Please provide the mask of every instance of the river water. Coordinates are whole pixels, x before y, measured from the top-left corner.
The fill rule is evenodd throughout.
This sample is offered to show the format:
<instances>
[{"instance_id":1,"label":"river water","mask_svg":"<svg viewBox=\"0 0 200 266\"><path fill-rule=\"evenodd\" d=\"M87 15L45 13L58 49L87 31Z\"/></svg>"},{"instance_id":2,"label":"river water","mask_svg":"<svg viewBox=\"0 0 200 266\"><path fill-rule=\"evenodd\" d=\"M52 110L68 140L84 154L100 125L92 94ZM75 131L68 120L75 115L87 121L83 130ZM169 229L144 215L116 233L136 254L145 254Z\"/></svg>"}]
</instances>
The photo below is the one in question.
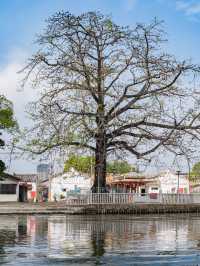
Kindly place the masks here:
<instances>
[{"instance_id":1,"label":"river water","mask_svg":"<svg viewBox=\"0 0 200 266\"><path fill-rule=\"evenodd\" d=\"M26 266L33 265L112 265L114 266L121 265L200 265L200 216L196 215L174 215L152 216L134 216L130 215L118 216L59 216L0 216L0 265L22 265Z\"/></svg>"}]
</instances>

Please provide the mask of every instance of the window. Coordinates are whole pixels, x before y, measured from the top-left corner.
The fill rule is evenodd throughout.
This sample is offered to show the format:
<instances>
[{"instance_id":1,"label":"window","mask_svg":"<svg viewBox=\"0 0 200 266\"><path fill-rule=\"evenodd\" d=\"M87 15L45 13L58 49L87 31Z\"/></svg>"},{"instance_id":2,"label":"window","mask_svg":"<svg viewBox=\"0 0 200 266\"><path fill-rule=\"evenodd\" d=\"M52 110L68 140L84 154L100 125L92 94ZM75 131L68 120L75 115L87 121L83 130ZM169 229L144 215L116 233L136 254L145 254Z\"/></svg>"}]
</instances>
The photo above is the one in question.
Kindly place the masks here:
<instances>
[{"instance_id":1,"label":"window","mask_svg":"<svg viewBox=\"0 0 200 266\"><path fill-rule=\"evenodd\" d=\"M0 194L16 194L16 186L18 185L14 184L0 184Z\"/></svg>"},{"instance_id":2,"label":"window","mask_svg":"<svg viewBox=\"0 0 200 266\"><path fill-rule=\"evenodd\" d=\"M145 196L146 190L145 188L141 188L141 196Z\"/></svg>"}]
</instances>

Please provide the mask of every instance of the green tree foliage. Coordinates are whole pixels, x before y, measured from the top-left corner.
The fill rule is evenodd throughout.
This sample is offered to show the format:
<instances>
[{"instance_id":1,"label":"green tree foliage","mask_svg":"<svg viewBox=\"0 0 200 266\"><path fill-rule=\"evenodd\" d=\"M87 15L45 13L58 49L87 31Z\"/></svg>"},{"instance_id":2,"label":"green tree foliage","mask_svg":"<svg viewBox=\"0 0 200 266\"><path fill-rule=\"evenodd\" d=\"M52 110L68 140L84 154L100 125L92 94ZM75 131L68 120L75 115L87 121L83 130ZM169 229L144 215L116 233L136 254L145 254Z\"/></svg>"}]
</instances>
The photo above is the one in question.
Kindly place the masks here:
<instances>
[{"instance_id":1,"label":"green tree foliage","mask_svg":"<svg viewBox=\"0 0 200 266\"><path fill-rule=\"evenodd\" d=\"M4 97L5 96L0 95L0 130L4 131L15 128L13 127L16 127L16 121L14 120L13 113L12 103ZM6 169L5 164L1 159L0 162L0 174L2 174L5 169ZM5 142L0 138L0 147L3 148L5 147ZM0 132L0 136L2 135L2 132Z\"/></svg>"},{"instance_id":2,"label":"green tree foliage","mask_svg":"<svg viewBox=\"0 0 200 266\"><path fill-rule=\"evenodd\" d=\"M65 163L64 168L64 172L67 172L71 169L69 168L73 168L78 171L84 173L90 173L92 168L93 170L95 166L95 158L90 156L80 156L76 155L72 154L74 155L70 155L68 160ZM107 171L108 173L119 174L124 174L134 170L134 167L130 166L127 161L118 161L116 160L112 162L107 162Z\"/></svg>"},{"instance_id":3,"label":"green tree foliage","mask_svg":"<svg viewBox=\"0 0 200 266\"><path fill-rule=\"evenodd\" d=\"M127 161L120 161L114 160L116 161L110 162L107 164L107 171L108 173L119 174L124 174L130 172L134 170L134 166L133 168Z\"/></svg>"},{"instance_id":4,"label":"green tree foliage","mask_svg":"<svg viewBox=\"0 0 200 266\"><path fill-rule=\"evenodd\" d=\"M84 173L89 173L91 170L91 166L93 169L94 165L94 157L88 156L79 156L72 154L74 155L70 155L68 160L65 163L64 168L64 172L67 172L71 169L69 168L73 168L78 171Z\"/></svg>"},{"instance_id":5,"label":"green tree foliage","mask_svg":"<svg viewBox=\"0 0 200 266\"><path fill-rule=\"evenodd\" d=\"M198 162L194 164L192 168L191 175L190 173L190 178L191 180L200 179L200 162Z\"/></svg>"}]
</instances>

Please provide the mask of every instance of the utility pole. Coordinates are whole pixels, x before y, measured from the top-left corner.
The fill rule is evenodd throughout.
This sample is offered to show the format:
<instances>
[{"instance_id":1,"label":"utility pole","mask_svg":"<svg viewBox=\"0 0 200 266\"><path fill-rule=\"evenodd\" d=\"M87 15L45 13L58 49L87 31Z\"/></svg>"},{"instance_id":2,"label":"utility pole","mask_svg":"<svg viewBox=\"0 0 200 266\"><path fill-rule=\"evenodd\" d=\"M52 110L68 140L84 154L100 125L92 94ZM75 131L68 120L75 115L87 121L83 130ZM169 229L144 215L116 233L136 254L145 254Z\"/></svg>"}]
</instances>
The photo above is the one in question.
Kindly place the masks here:
<instances>
[{"instance_id":1,"label":"utility pole","mask_svg":"<svg viewBox=\"0 0 200 266\"><path fill-rule=\"evenodd\" d=\"M47 179L49 179L48 194L48 201L51 201L52 199L51 191L52 189L51 182L52 184L53 167L52 161L50 164L49 178Z\"/></svg>"},{"instance_id":2,"label":"utility pole","mask_svg":"<svg viewBox=\"0 0 200 266\"><path fill-rule=\"evenodd\" d=\"M177 186L177 201L179 204L179 193L180 179L180 175L181 171L179 170L177 170L177 175L178 179Z\"/></svg>"},{"instance_id":3,"label":"utility pole","mask_svg":"<svg viewBox=\"0 0 200 266\"><path fill-rule=\"evenodd\" d=\"M99 175L98 176L98 193L100 193L100 188Z\"/></svg>"},{"instance_id":4,"label":"utility pole","mask_svg":"<svg viewBox=\"0 0 200 266\"><path fill-rule=\"evenodd\" d=\"M179 194L180 178L180 175L181 171L179 170L178 169L176 173L177 173L178 180L177 185L177 194Z\"/></svg>"},{"instance_id":5,"label":"utility pole","mask_svg":"<svg viewBox=\"0 0 200 266\"><path fill-rule=\"evenodd\" d=\"M55 157L52 156L55 155L51 153L50 156L50 166L48 178L49 183L48 186L48 201L51 201L52 199L52 194L51 196L52 192L51 194L52 190L52 184L53 172L54 164L55 160L54 162Z\"/></svg>"},{"instance_id":6,"label":"utility pole","mask_svg":"<svg viewBox=\"0 0 200 266\"><path fill-rule=\"evenodd\" d=\"M39 177L37 173L36 180L36 196L35 199L37 203L39 200Z\"/></svg>"}]
</instances>

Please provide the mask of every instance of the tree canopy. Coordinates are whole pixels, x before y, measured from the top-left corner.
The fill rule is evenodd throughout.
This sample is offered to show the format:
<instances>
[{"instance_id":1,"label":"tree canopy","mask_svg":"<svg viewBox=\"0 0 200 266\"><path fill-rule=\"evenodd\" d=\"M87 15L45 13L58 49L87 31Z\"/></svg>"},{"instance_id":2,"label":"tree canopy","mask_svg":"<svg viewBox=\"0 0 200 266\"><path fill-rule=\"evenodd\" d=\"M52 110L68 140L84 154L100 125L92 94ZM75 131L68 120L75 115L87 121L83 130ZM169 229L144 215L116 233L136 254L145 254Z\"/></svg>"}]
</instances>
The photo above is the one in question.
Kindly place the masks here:
<instances>
[{"instance_id":1,"label":"tree canopy","mask_svg":"<svg viewBox=\"0 0 200 266\"><path fill-rule=\"evenodd\" d=\"M76 170L81 173L91 173L92 169L94 169L95 160L94 157L88 156L80 156L76 155L72 154L74 155L70 155L67 161L65 162L64 167L64 172L67 172L71 169L69 168L74 168Z\"/></svg>"},{"instance_id":2,"label":"tree canopy","mask_svg":"<svg viewBox=\"0 0 200 266\"><path fill-rule=\"evenodd\" d=\"M95 165L95 157L89 156L81 156L73 154L71 155L70 155L68 159L65 163L64 168L64 172L67 172L71 169L69 168L73 168L79 172L84 173L89 173L93 172ZM108 173L119 174L124 174L133 171L134 169L127 161L123 161L115 160L116 161L111 161L107 162L107 171Z\"/></svg>"},{"instance_id":3,"label":"tree canopy","mask_svg":"<svg viewBox=\"0 0 200 266\"><path fill-rule=\"evenodd\" d=\"M24 70L26 74L24 81L33 80L33 85L42 88L41 97L35 102L30 105L30 113L35 123L34 128L26 134L28 146L35 154L42 154L52 150L64 150L75 149L88 150L94 154L95 160L95 174L94 189L98 186L105 187L106 167L109 156L118 153L125 155L130 154L138 159L143 158L149 160L156 151L162 152L167 151L172 152L176 155L191 155L199 138L200 121L199 104L199 92L192 82L199 71L199 67L186 60L178 60L166 51L166 36L161 22L154 20L148 24L138 24L133 28L121 26L114 23L110 17L97 12L90 12L79 15L75 15L63 11L55 14L48 19L46 29L38 38L37 42L40 47L30 60Z\"/></svg>"},{"instance_id":4,"label":"tree canopy","mask_svg":"<svg viewBox=\"0 0 200 266\"><path fill-rule=\"evenodd\" d=\"M7 100L4 96L0 95L0 127L1 133L0 131L0 136L2 135L2 131L5 131L15 127L16 126L16 122L14 119L12 104L11 102ZM6 167L4 162L1 159L0 161L0 174L2 174L4 170L5 172ZM5 142L0 137L0 146L2 149L5 145Z\"/></svg>"},{"instance_id":5,"label":"tree canopy","mask_svg":"<svg viewBox=\"0 0 200 266\"><path fill-rule=\"evenodd\" d=\"M200 162L198 162L194 164L192 168L192 170L190 174L190 179L195 180L195 179L199 180L200 178Z\"/></svg>"},{"instance_id":6,"label":"tree canopy","mask_svg":"<svg viewBox=\"0 0 200 266\"><path fill-rule=\"evenodd\" d=\"M109 162L107 164L107 171L108 173L119 174L125 174L130 172L135 171L135 168L132 166L126 161L122 161L114 160L115 161Z\"/></svg>"}]
</instances>

